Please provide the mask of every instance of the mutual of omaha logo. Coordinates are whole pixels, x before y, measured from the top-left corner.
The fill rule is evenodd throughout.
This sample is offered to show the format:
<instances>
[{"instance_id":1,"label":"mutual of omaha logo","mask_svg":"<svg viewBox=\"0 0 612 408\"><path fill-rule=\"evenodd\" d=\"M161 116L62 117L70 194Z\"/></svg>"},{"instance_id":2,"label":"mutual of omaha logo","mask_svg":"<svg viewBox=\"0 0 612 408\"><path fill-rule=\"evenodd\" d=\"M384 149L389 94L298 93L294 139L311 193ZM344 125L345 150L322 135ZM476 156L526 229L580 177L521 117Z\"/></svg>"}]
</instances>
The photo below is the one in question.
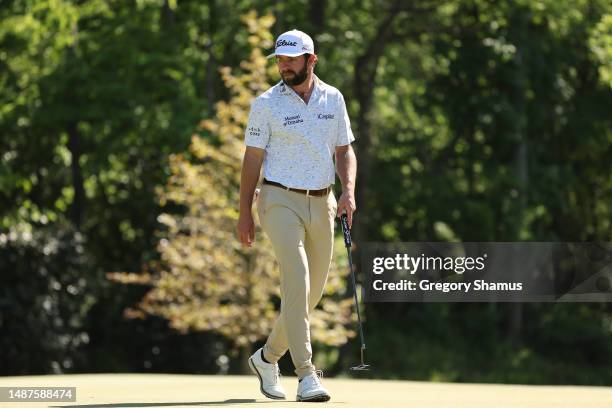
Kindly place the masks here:
<instances>
[{"instance_id":1,"label":"mutual of omaha logo","mask_svg":"<svg viewBox=\"0 0 612 408\"><path fill-rule=\"evenodd\" d=\"M299 114L298 115L290 116L286 116L284 119L284 121L283 126L292 125L304 122L303 119L302 120Z\"/></svg>"},{"instance_id":2,"label":"mutual of omaha logo","mask_svg":"<svg viewBox=\"0 0 612 408\"><path fill-rule=\"evenodd\" d=\"M318 114L317 117L317 119L326 120L334 119L334 114Z\"/></svg>"}]
</instances>

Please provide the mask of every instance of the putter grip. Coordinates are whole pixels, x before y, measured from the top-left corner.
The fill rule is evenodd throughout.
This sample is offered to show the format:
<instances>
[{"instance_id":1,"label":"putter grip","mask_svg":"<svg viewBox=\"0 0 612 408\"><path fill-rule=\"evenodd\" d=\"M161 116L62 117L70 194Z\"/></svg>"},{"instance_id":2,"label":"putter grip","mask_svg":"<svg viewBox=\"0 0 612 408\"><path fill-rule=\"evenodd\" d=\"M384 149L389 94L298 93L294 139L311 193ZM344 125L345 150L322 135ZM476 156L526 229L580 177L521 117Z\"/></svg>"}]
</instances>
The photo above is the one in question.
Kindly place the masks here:
<instances>
[{"instance_id":1,"label":"putter grip","mask_svg":"<svg viewBox=\"0 0 612 408\"><path fill-rule=\"evenodd\" d=\"M348 219L347 214L343 213L340 218L341 225L342 227L345 245L347 248L351 247L351 242L350 229L348 223Z\"/></svg>"}]
</instances>

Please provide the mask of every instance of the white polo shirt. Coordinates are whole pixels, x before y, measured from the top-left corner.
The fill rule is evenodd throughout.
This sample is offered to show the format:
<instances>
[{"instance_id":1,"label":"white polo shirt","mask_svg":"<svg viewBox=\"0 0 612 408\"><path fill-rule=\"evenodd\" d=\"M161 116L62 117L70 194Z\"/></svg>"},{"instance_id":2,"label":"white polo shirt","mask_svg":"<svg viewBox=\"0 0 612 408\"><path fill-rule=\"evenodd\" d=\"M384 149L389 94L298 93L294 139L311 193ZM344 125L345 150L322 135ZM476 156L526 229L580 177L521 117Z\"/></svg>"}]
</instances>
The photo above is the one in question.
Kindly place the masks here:
<instances>
[{"instance_id":1,"label":"white polo shirt","mask_svg":"<svg viewBox=\"0 0 612 408\"><path fill-rule=\"evenodd\" d=\"M336 147L350 144L354 139L343 96L339 90L314 77L315 85L307 105L292 88L281 81L256 98L252 103L247 127L245 133L245 145L265 149L263 172L265 178L292 188L309 189L321 189L329 186L335 182L335 171L333 157Z\"/></svg>"}]
</instances>

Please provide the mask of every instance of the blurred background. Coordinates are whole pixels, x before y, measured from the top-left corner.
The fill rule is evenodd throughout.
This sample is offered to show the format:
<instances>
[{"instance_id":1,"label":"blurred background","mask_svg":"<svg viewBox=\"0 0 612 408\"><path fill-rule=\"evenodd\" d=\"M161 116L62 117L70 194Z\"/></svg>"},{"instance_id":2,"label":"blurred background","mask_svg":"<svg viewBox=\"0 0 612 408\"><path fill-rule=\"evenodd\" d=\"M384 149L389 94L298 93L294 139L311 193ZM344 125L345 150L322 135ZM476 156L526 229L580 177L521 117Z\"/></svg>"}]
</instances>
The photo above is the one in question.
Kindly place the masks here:
<instances>
[{"instance_id":1,"label":"blurred background","mask_svg":"<svg viewBox=\"0 0 612 408\"><path fill-rule=\"evenodd\" d=\"M316 75L343 92L355 132L359 171L353 240L358 242L443 241L610 241L612 232L612 6L608 0L376 0L348 1L17 0L0 2L0 375L101 372L244 373L246 357L265 339L279 306L276 266L260 229L256 248L244 251L234 239L243 130L252 98L280 79L273 62L262 57L272 50L275 36L295 27L312 35L318 57ZM370 303L363 305L371 378L437 381L612 385L612 306L607 303L456 303L452 304ZM346 375L359 358L345 252L339 240L328 289L313 323L315 362L329 376ZM284 374L293 374L288 355L280 363Z\"/></svg>"}]
</instances>

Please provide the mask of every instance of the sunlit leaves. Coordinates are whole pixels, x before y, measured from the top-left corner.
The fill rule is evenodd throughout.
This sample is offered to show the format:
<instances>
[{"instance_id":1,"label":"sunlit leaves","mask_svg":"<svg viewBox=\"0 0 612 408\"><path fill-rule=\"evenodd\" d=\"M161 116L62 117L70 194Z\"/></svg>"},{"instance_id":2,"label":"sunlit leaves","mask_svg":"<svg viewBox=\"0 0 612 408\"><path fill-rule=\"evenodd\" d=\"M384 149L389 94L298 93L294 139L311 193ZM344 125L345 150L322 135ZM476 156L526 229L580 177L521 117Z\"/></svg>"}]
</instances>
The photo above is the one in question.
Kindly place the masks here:
<instances>
[{"instance_id":1,"label":"sunlit leaves","mask_svg":"<svg viewBox=\"0 0 612 408\"><path fill-rule=\"evenodd\" d=\"M595 28L590 39L590 46L592 51L600 62L599 72L600 72L602 82L612 88L612 9L610 13L605 15Z\"/></svg>"}]
</instances>

